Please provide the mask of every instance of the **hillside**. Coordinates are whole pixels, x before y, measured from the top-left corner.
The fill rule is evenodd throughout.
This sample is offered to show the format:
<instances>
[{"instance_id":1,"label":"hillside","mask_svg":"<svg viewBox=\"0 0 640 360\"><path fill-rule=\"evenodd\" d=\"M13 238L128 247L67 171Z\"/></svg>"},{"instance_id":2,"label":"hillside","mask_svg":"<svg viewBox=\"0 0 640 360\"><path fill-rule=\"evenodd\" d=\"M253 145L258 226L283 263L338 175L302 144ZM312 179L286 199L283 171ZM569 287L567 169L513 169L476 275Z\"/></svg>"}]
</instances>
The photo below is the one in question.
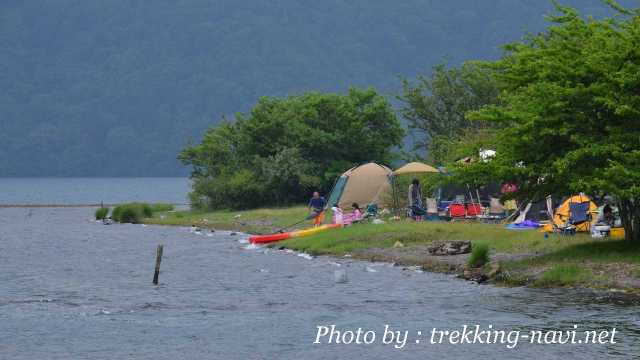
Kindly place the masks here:
<instances>
[{"instance_id":1,"label":"hillside","mask_svg":"<svg viewBox=\"0 0 640 360\"><path fill-rule=\"evenodd\" d=\"M545 25L543 15L551 10L550 2L537 0L453 1L426 0L388 1L379 0L325 1L280 0L242 2L227 0L138 1L6 0L0 4L0 138L0 176L159 176L184 175L188 171L175 159L178 152L189 140L197 141L205 128L211 126L223 116L246 110L262 95L285 95L311 89L344 92L349 85L373 86L392 96L399 88L398 76L412 77L429 71L430 66L445 59L454 64L468 59L497 57L501 44L518 39L525 33L540 31ZM587 14L603 14L607 7L597 0L564 0Z\"/></svg>"}]
</instances>

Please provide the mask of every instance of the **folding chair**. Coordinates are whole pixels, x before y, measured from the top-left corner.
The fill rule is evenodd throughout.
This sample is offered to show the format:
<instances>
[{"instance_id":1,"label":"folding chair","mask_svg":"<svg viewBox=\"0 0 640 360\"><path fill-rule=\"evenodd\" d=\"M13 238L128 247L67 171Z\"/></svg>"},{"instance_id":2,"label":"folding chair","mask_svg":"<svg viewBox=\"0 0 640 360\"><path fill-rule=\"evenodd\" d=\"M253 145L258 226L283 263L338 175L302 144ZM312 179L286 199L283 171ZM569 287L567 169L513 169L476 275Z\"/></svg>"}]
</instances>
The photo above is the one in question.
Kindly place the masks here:
<instances>
[{"instance_id":1,"label":"folding chair","mask_svg":"<svg viewBox=\"0 0 640 360\"><path fill-rule=\"evenodd\" d=\"M449 216L452 218L464 218L466 215L466 209L464 204L457 203L453 203L449 205Z\"/></svg>"},{"instance_id":2,"label":"folding chair","mask_svg":"<svg viewBox=\"0 0 640 360\"><path fill-rule=\"evenodd\" d=\"M591 215L589 212L590 204L587 200L587 202L579 202L569 204L569 217L565 224L557 229L564 234L574 235L576 232L576 226L586 223L588 231L590 231L590 227Z\"/></svg>"},{"instance_id":3,"label":"folding chair","mask_svg":"<svg viewBox=\"0 0 640 360\"><path fill-rule=\"evenodd\" d=\"M469 217L476 217L481 215L482 211L481 204L477 203L469 203L467 204L466 205L466 216Z\"/></svg>"},{"instance_id":4,"label":"folding chair","mask_svg":"<svg viewBox=\"0 0 640 360\"><path fill-rule=\"evenodd\" d=\"M376 218L378 215L378 208L377 204L373 203L367 205L364 217L366 219Z\"/></svg>"}]
</instances>

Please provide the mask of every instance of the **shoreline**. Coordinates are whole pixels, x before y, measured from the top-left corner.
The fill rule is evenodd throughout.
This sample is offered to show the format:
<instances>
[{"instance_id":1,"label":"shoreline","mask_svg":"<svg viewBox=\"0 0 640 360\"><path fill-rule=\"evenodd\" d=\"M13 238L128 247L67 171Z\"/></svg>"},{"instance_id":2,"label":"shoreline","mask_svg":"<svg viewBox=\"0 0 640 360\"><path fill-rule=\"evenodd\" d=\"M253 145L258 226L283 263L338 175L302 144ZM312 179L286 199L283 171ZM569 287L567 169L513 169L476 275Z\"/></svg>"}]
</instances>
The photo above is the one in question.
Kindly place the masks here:
<instances>
[{"instance_id":1,"label":"shoreline","mask_svg":"<svg viewBox=\"0 0 640 360\"><path fill-rule=\"evenodd\" d=\"M346 255L358 260L393 263L403 266L420 266L424 271L454 274L462 278L480 283L489 283L500 286L524 286L536 288L580 288L617 291L640 297L640 245L614 239L596 240L587 235L581 234L572 237L556 235L545 237L539 232L506 230L503 226L477 223L417 222L400 221L386 223L382 225L366 224L325 232L312 236L287 240L270 244L272 248L290 249L316 256L328 256L340 258ZM239 211L181 211L160 214L143 222L149 224L191 226L248 233L270 233L295 222L305 214L305 207L296 207ZM456 255L430 255L426 248L435 241L467 240L474 244L487 244L490 248L490 259L486 265L476 268L467 267L468 254ZM305 228L307 224L296 228Z\"/></svg>"}]
</instances>

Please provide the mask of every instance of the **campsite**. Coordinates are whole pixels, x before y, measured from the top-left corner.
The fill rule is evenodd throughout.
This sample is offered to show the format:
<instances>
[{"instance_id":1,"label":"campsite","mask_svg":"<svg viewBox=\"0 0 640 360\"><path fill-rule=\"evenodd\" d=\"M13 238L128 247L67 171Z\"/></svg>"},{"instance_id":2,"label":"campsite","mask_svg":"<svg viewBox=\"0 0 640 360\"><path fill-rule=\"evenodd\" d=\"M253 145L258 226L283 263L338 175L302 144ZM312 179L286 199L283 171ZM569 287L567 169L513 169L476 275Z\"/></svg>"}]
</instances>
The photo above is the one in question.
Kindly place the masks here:
<instances>
[{"instance_id":1,"label":"campsite","mask_svg":"<svg viewBox=\"0 0 640 360\"><path fill-rule=\"evenodd\" d=\"M399 112L408 124L407 130L414 138L414 148L397 152L404 131L390 102L372 89L352 89L345 95L312 93L260 99L251 112L239 115L238 120L208 130L201 143L186 147L179 158L193 170L192 212L148 220L154 223L171 223L244 229L253 232L255 242L270 241L269 246L286 247L318 254L353 256L352 251L360 250L391 262L403 262L395 256L378 254L381 248L415 258L432 241L443 249L461 240L469 253L467 263L456 260L448 271L485 274L480 278L504 283L564 286L610 287L638 291L640 228L640 160L637 94L639 64L635 60L639 21L638 12L610 3L614 18L583 18L577 10L558 4L545 32L505 46L501 58L490 61L468 61L457 67L435 66L430 76L403 80ZM423 256L424 267L448 261ZM303 230L321 223L335 226L317 231ZM225 210L234 214L232 221L220 219Z\"/></svg>"},{"instance_id":2,"label":"campsite","mask_svg":"<svg viewBox=\"0 0 640 360\"><path fill-rule=\"evenodd\" d=\"M495 196L500 196L500 187L495 187L495 194L459 186L438 188L432 192L434 196L441 194L442 198L425 198L425 214L416 221L407 205L406 190L397 185L417 176L439 176L443 170L420 162L412 162L393 171L383 165L368 163L348 169L337 178L333 190L328 196L328 203L347 209L352 204L375 205L376 213L365 215L365 221L342 228L326 228L322 231L301 230L310 226L310 221L298 222L306 218L308 209L304 207L290 207L242 211L176 212L146 219L147 223L180 225L241 231L257 234L278 233L269 247L288 248L313 255L347 256L370 261L380 261L406 266L418 266L429 271L453 273L473 280L490 281L500 285L561 286L577 286L599 288L616 288L634 293L640 287L638 253L640 246L625 241L619 218L613 220L612 227L598 225L597 221L604 206L598 206L588 195L581 194L554 201L550 196L538 202L530 201L522 203L510 215ZM434 256L427 250L434 242L468 240L475 246L488 246L492 251L478 269L468 267L469 253L450 256ZM333 224L333 217L329 208L325 223ZM274 235L257 235L270 240ZM302 234L289 237L289 232ZM294 228L287 227L297 223Z\"/></svg>"}]
</instances>

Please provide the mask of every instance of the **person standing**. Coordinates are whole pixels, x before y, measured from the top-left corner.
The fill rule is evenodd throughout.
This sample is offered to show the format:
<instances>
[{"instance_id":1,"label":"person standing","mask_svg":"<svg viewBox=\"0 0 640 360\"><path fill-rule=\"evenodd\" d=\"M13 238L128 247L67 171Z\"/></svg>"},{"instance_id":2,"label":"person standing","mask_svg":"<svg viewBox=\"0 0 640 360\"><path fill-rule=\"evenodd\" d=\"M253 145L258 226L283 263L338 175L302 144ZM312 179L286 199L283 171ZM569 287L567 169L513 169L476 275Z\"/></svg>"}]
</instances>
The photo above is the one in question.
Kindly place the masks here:
<instances>
[{"instance_id":1,"label":"person standing","mask_svg":"<svg viewBox=\"0 0 640 360\"><path fill-rule=\"evenodd\" d=\"M312 218L314 227L321 225L324 218L324 213L326 205L327 204L325 198L321 196L319 192L315 191L312 197L309 202L308 206L310 213L310 218Z\"/></svg>"},{"instance_id":2,"label":"person standing","mask_svg":"<svg viewBox=\"0 0 640 360\"><path fill-rule=\"evenodd\" d=\"M408 194L408 204L411 211L413 217L417 220L421 217L426 214L426 212L423 207L422 200L422 193L420 183L418 179L415 177L409 187Z\"/></svg>"}]
</instances>

